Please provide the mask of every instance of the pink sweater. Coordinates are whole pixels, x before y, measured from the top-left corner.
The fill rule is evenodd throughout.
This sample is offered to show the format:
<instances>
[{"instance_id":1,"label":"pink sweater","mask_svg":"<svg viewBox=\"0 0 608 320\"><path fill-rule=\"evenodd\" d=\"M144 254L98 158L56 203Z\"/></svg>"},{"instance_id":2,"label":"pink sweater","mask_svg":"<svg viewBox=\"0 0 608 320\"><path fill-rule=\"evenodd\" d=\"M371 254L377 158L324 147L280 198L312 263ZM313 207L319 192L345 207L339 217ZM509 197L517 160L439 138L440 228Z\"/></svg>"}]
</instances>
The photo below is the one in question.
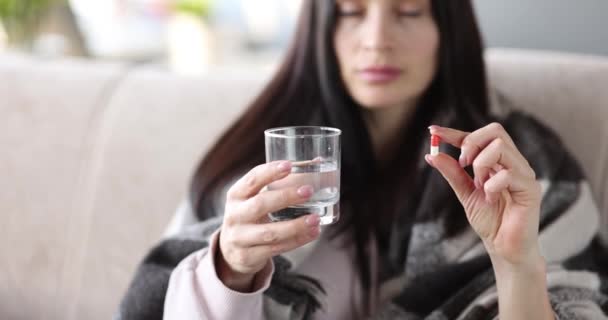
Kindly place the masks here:
<instances>
[{"instance_id":1,"label":"pink sweater","mask_svg":"<svg viewBox=\"0 0 608 320\"><path fill-rule=\"evenodd\" d=\"M182 261L172 273L165 300L164 319L220 319L224 320L237 319L292 319L290 314L281 314L281 308L267 308L273 301L264 297L263 293L269 286L274 270L274 264L270 261L254 278L254 291L250 293L237 292L225 286L216 274L214 258L218 248L219 230L211 236L209 248L195 252ZM326 232L322 232L320 239L285 255L294 263L294 272L317 278L327 293L323 300L325 306L314 315L314 319L356 319L361 317L362 288L354 264L352 247L342 247L342 236L329 240Z\"/></svg>"}]
</instances>

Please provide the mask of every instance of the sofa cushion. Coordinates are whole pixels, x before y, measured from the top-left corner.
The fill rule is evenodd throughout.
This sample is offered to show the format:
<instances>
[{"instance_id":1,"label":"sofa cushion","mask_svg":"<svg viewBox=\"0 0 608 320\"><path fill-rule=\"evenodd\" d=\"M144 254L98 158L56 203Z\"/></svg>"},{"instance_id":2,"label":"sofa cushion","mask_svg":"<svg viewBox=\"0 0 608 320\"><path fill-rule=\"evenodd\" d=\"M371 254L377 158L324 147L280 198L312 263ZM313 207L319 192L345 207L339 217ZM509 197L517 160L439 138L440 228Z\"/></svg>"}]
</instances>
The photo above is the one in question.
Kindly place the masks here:
<instances>
[{"instance_id":1,"label":"sofa cushion","mask_svg":"<svg viewBox=\"0 0 608 320\"><path fill-rule=\"evenodd\" d=\"M82 251L86 246L82 236L89 225L83 211L88 204L85 199L77 196L87 180L91 152L95 150L99 120L124 68L121 64L93 64L78 60L47 61L6 54L0 56L0 144L2 148L0 159L0 212L2 219L0 227L0 319L64 319L68 309L65 292L66 283L78 281L78 273L71 266L83 258L72 253Z\"/></svg>"},{"instance_id":2,"label":"sofa cushion","mask_svg":"<svg viewBox=\"0 0 608 320\"><path fill-rule=\"evenodd\" d=\"M88 174L92 175L89 187L93 195L90 200L91 227L86 237L86 250L80 253L83 257L82 265L76 266L74 271L85 270L70 300L77 303L76 319L89 319L90 314L101 315L106 319L111 315L107 312L116 308L132 277L137 264L151 247L158 242L180 201L186 195L190 176L201 157L227 126L243 109L260 88L263 78L255 76L235 78L229 75L192 78L174 76L162 71L142 67L134 70L123 80L108 105L100 134L104 137L97 146L95 171ZM86 296L78 293L87 291Z\"/></svg>"}]
</instances>

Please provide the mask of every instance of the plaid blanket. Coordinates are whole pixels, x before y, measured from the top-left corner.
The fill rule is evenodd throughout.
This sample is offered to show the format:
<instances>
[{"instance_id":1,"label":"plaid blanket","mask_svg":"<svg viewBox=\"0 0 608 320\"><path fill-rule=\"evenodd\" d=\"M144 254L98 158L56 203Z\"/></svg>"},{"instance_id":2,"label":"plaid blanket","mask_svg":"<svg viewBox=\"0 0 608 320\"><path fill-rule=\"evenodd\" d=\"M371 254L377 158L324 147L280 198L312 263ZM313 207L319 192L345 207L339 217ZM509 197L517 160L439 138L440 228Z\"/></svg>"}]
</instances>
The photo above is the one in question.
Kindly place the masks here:
<instances>
[{"instance_id":1,"label":"plaid blanket","mask_svg":"<svg viewBox=\"0 0 608 320\"><path fill-rule=\"evenodd\" d=\"M389 290L399 289L389 303L379 306L370 319L456 319L477 320L498 318L498 299L491 262L481 242L472 229L467 227L454 234L449 232L444 217L454 214L464 215L463 209L453 196L453 191L436 171L421 166L421 174L427 175L417 197L420 201L409 213L423 218L428 211L441 212L432 219L418 218L409 228L403 228L397 215L387 248L380 252L377 289L380 295ZM543 187L539 242L547 264L547 281L551 304L558 319L608 319L608 243L598 237L599 213L593 201L590 187L573 157L566 151L557 135L534 119L520 112L510 112L499 119L535 172ZM162 319L164 299L171 272L182 259L194 252L208 246L208 237L221 226L221 216L210 220L196 222L178 234L164 240L149 252L140 265L115 317L122 320L151 319ZM290 260L284 256L278 256L274 258L275 271L270 287L264 294L264 298L274 300L266 308L292 309L293 319L309 319L323 305L324 288L313 278L292 272ZM282 310L263 310L271 320L273 314L287 314ZM448 149L442 151L456 155L457 151Z\"/></svg>"}]
</instances>

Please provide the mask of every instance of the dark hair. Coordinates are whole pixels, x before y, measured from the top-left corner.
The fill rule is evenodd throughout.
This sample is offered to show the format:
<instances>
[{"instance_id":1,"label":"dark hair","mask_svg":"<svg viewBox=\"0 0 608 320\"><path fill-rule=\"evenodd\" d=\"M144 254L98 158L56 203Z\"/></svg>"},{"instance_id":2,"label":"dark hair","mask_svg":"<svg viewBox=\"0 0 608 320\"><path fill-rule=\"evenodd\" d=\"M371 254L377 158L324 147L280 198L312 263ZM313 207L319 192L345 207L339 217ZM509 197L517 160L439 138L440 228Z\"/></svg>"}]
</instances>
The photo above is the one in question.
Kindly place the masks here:
<instances>
[{"instance_id":1,"label":"dark hair","mask_svg":"<svg viewBox=\"0 0 608 320\"><path fill-rule=\"evenodd\" d=\"M264 162L264 130L271 127L306 124L332 126L342 129L342 191L340 232L352 229L357 255L357 265L364 288L369 289L370 276L366 246L372 233L381 237L395 215L404 209L403 203L409 200L407 191L415 185L418 159L422 156L423 145L428 135L427 126L433 121L442 124L458 121L460 128L468 130L478 125L487 113L488 103L481 37L470 0L432 0L433 16L439 30L440 38L437 74L426 91L407 126L394 157L386 167L381 168L376 164L369 135L361 115L361 108L348 93L342 81L332 42L336 19L336 6L334 1L322 0L306 0L303 5L294 39L281 66L271 81L249 107L210 150L195 172L191 183L190 197L199 219L206 219L214 215L212 204L218 192L236 175Z\"/></svg>"}]
</instances>

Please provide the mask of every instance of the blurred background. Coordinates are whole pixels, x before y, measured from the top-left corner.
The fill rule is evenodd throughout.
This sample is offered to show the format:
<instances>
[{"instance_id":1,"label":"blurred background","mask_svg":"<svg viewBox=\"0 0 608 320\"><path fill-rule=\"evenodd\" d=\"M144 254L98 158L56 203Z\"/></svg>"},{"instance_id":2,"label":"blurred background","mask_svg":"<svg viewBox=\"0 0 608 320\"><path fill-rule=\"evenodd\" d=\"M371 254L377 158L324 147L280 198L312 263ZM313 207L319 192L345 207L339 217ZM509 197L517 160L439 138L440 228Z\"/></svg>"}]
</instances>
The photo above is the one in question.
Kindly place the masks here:
<instances>
[{"instance_id":1,"label":"blurred background","mask_svg":"<svg viewBox=\"0 0 608 320\"><path fill-rule=\"evenodd\" d=\"M47 57L68 56L81 56L93 59L110 59L152 64L182 74L200 74L218 67L237 69L243 67L272 68L287 45L294 26L301 0L0 0L0 50L17 50ZM491 47L509 47L556 50L571 52L608 55L608 20L604 18L608 12L608 0L586 0L574 2L565 0L510 1L488 0L475 0L487 44Z\"/></svg>"},{"instance_id":2,"label":"blurred background","mask_svg":"<svg viewBox=\"0 0 608 320\"><path fill-rule=\"evenodd\" d=\"M265 67L274 63L289 39L301 0L82 0L0 0L0 50L17 50L47 57L68 56L80 56L96 59L121 60L152 64L183 74L200 74L212 67L230 66L236 69L244 64L248 66Z\"/></svg>"},{"instance_id":3,"label":"blurred background","mask_svg":"<svg viewBox=\"0 0 608 320\"><path fill-rule=\"evenodd\" d=\"M302 0L0 0L0 320L111 320L142 258L161 238L180 203L187 197L191 174L206 151L261 90L280 61L292 35ZM474 0L487 46L493 48L486 55L492 95L497 92L515 106L528 111L559 132L590 178L592 190L603 213L604 238L608 239L608 65L608 0Z\"/></svg>"}]
</instances>

